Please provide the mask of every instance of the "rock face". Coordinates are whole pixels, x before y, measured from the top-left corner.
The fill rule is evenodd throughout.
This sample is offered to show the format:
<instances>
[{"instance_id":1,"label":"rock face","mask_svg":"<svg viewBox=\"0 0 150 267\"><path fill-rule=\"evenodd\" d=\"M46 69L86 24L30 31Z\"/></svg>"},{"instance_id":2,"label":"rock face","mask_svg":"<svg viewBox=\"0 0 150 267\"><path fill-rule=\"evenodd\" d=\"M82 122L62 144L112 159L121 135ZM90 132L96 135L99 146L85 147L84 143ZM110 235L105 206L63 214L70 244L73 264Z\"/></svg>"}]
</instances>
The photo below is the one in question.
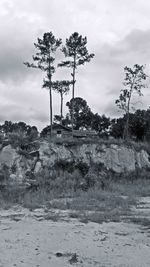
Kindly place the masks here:
<instances>
[{"instance_id":1,"label":"rock face","mask_svg":"<svg viewBox=\"0 0 150 267\"><path fill-rule=\"evenodd\" d=\"M18 154L17 154L15 149L14 149L9 145L5 147L4 147L1 152L0 155L0 166L4 165L5 164L9 167L11 167L16 159L17 157L18 159Z\"/></svg>"},{"instance_id":2,"label":"rock face","mask_svg":"<svg viewBox=\"0 0 150 267\"><path fill-rule=\"evenodd\" d=\"M0 153L0 171L5 166L7 166L9 173L9 178L13 180L23 181L26 177L26 174L31 172L37 175L43 168L48 167L50 170L54 165L55 163L62 160L67 162L71 162L73 161L78 163L81 162L88 164L90 167L92 163L98 164L102 164L105 168L105 169L112 170L117 173L127 172L134 171L138 168L145 168L150 166L149 156L147 152L143 150L137 151L133 148L128 147L124 145L120 145L122 146L111 144L112 145L98 144L78 144L74 145L49 143L45 141L40 143L40 147L38 153L33 153L28 157L25 155L21 155L14 149L9 145L3 148Z\"/></svg>"},{"instance_id":3,"label":"rock face","mask_svg":"<svg viewBox=\"0 0 150 267\"><path fill-rule=\"evenodd\" d=\"M44 165L53 166L56 161L61 160L80 162L81 161L87 163L89 166L92 162L98 164L100 163L104 165L106 169L119 173L126 171L133 171L137 168L143 168L150 167L149 155L146 151L142 150L138 152L135 149L124 146L115 145L113 144L109 146L98 144L100 145L94 144L84 144L70 147L63 145L57 145L45 143L41 143L40 150L40 158Z\"/></svg>"}]
</instances>

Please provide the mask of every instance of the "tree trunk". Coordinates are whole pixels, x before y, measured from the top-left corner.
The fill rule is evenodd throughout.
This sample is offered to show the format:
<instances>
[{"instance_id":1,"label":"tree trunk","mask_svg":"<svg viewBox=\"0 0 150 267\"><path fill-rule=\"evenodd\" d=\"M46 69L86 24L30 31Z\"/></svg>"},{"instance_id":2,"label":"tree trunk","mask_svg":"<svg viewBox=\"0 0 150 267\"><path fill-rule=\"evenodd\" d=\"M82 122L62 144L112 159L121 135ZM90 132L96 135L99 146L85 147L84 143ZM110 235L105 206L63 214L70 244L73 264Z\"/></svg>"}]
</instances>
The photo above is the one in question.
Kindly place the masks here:
<instances>
[{"instance_id":1,"label":"tree trunk","mask_svg":"<svg viewBox=\"0 0 150 267\"><path fill-rule=\"evenodd\" d=\"M49 92L50 104L49 102L50 106L50 137L52 137L52 76L51 71L50 56L50 51L49 53L49 67L48 72L49 86Z\"/></svg>"},{"instance_id":2,"label":"tree trunk","mask_svg":"<svg viewBox=\"0 0 150 267\"><path fill-rule=\"evenodd\" d=\"M75 82L75 75L76 61L76 55L74 55L74 60L73 71L72 75L73 79L73 83L72 94L72 114L71 118L72 130L72 137L73 135L73 131L74 117L74 96Z\"/></svg>"},{"instance_id":3,"label":"tree trunk","mask_svg":"<svg viewBox=\"0 0 150 267\"><path fill-rule=\"evenodd\" d=\"M129 138L129 121L130 107L130 103L132 91L133 85L132 85L130 90L128 102L126 116L127 116L126 121L126 122L123 135L123 139L124 139L128 140Z\"/></svg>"},{"instance_id":4,"label":"tree trunk","mask_svg":"<svg viewBox=\"0 0 150 267\"><path fill-rule=\"evenodd\" d=\"M126 117L127 116L125 125L123 134L123 138L124 140L128 140L129 138L129 113L130 112L126 113Z\"/></svg>"},{"instance_id":5,"label":"tree trunk","mask_svg":"<svg viewBox=\"0 0 150 267\"><path fill-rule=\"evenodd\" d=\"M61 120L61 124L62 126L63 113L63 93L61 91L61 108L60 112Z\"/></svg>"},{"instance_id":6,"label":"tree trunk","mask_svg":"<svg viewBox=\"0 0 150 267\"><path fill-rule=\"evenodd\" d=\"M51 80L50 82L49 92L50 102L50 136L52 136L52 93L51 84Z\"/></svg>"}]
</instances>

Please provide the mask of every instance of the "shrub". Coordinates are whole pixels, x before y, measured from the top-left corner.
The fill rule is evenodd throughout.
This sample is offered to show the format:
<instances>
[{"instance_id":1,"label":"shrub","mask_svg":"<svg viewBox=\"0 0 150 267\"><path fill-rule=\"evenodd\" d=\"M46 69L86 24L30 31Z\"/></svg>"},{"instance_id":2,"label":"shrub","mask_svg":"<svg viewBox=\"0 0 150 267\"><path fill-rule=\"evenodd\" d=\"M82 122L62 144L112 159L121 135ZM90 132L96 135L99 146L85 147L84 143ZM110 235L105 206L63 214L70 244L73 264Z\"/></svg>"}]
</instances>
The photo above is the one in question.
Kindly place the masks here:
<instances>
[{"instance_id":1,"label":"shrub","mask_svg":"<svg viewBox=\"0 0 150 267\"><path fill-rule=\"evenodd\" d=\"M11 166L11 173L14 173L12 174L16 173L17 169L17 167L16 163L12 163L14 164Z\"/></svg>"},{"instance_id":2,"label":"shrub","mask_svg":"<svg viewBox=\"0 0 150 267\"><path fill-rule=\"evenodd\" d=\"M27 140L26 141L26 137L18 133L9 133L8 136L8 141L11 146L16 149L17 147L21 148L20 147L25 144Z\"/></svg>"},{"instance_id":3,"label":"shrub","mask_svg":"<svg viewBox=\"0 0 150 267\"><path fill-rule=\"evenodd\" d=\"M54 169L58 170L56 169L63 170L63 172L66 171L70 173L72 173L73 172L75 168L75 164L74 161L67 161L62 159L60 160L55 162L54 167Z\"/></svg>"},{"instance_id":4,"label":"shrub","mask_svg":"<svg viewBox=\"0 0 150 267\"><path fill-rule=\"evenodd\" d=\"M4 143L3 142L4 137L2 136L4 135L0 134L0 144Z\"/></svg>"},{"instance_id":5,"label":"shrub","mask_svg":"<svg viewBox=\"0 0 150 267\"><path fill-rule=\"evenodd\" d=\"M76 163L74 161L70 161L62 160L62 159L60 160L55 162L54 166L52 167L56 170L62 170L63 172L67 171L68 173L72 173L76 170L79 170L82 176L84 176L88 173L89 169L89 165L88 167L87 163L82 162Z\"/></svg>"},{"instance_id":6,"label":"shrub","mask_svg":"<svg viewBox=\"0 0 150 267\"><path fill-rule=\"evenodd\" d=\"M1 183L3 181L8 181L9 177L9 167L5 164L3 164L0 170L0 179Z\"/></svg>"},{"instance_id":7,"label":"shrub","mask_svg":"<svg viewBox=\"0 0 150 267\"><path fill-rule=\"evenodd\" d=\"M82 176L84 176L88 173L89 169L89 168L88 164L83 162L80 162L76 164L75 167L75 168L79 170Z\"/></svg>"}]
</instances>

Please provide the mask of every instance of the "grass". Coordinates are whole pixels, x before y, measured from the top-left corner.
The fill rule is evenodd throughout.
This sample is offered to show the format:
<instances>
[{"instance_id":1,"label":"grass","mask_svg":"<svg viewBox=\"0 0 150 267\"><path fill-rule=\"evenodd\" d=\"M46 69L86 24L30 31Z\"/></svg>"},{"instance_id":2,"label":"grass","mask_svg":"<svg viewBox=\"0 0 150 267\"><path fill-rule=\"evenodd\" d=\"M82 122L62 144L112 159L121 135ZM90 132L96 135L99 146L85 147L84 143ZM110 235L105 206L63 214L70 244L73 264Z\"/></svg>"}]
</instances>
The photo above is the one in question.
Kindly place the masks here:
<instances>
[{"instance_id":1,"label":"grass","mask_svg":"<svg viewBox=\"0 0 150 267\"><path fill-rule=\"evenodd\" d=\"M4 191L0 193L0 207L4 209L8 209L12 207L14 205L20 205L31 210L34 209L38 208L43 207L43 206L47 199L47 194L44 189L41 188L40 190L36 192L34 191L32 192L28 191L24 188L15 187L17 188L10 187L12 188L8 188Z\"/></svg>"},{"instance_id":2,"label":"grass","mask_svg":"<svg viewBox=\"0 0 150 267\"><path fill-rule=\"evenodd\" d=\"M142 178L133 180L128 180L123 177L117 177L111 179L107 181L107 186L104 191L98 183L94 186L86 191L79 189L75 191L73 190L72 185L71 187L67 180L66 187L64 182L62 188L61 180L58 182L56 179L57 186L49 187L49 190L43 185L39 187L35 190L26 190L22 188L12 188L6 190L0 194L0 204L1 208L8 209L17 204L29 209L32 210L39 208L45 208L47 211L47 217L44 219L56 221L60 219L59 215L49 213L50 209L68 210L70 218L78 218L81 222L86 223L90 221L100 223L104 221L113 221L117 222L126 218L131 217L131 207L136 204L139 197L146 196L150 196L150 180ZM69 182L72 177L72 176L68 176L70 177ZM55 183L55 180L52 182Z\"/></svg>"},{"instance_id":3,"label":"grass","mask_svg":"<svg viewBox=\"0 0 150 267\"><path fill-rule=\"evenodd\" d=\"M96 185L95 187L90 188L86 191L79 189L75 192L72 187L71 187L62 189L62 185L60 185L61 191L58 186L48 190L43 186L39 187L37 190L33 190L27 191L21 188L8 189L4 192L0 194L0 202L2 207L6 203L18 203L26 207L40 207L44 205L49 205L49 208L67 209L84 210L90 210L103 211L107 208L108 210L121 207L125 210L130 206L135 203L137 197L146 196L150 196L150 180L143 179L139 179L132 181L127 181L123 180L117 180L119 181L110 180L107 184L107 188L103 191L100 186ZM128 198L124 198L125 195Z\"/></svg>"},{"instance_id":4,"label":"grass","mask_svg":"<svg viewBox=\"0 0 150 267\"><path fill-rule=\"evenodd\" d=\"M131 215L130 214L130 208L131 206L136 204L136 200L132 197L131 196L126 198L121 197L120 195L117 195L113 192L109 191L97 190L96 187L85 192L82 191L74 192L70 198L61 198L57 199L47 202L46 206L48 210L53 209L65 210L69 210L69 214L70 218L79 219L81 222L86 223L90 221L94 222L101 223L105 221L113 221L117 222L121 220L122 217Z\"/></svg>"},{"instance_id":5,"label":"grass","mask_svg":"<svg viewBox=\"0 0 150 267\"><path fill-rule=\"evenodd\" d=\"M57 213L51 214L53 213L48 213L48 214L44 216L45 221L46 220L50 220L54 222L56 222L61 219L61 215L59 213L55 214Z\"/></svg>"},{"instance_id":6,"label":"grass","mask_svg":"<svg viewBox=\"0 0 150 267\"><path fill-rule=\"evenodd\" d=\"M89 221L100 222L112 220L115 221L119 221L122 217L130 215L130 210L131 206L136 204L137 198L144 196L150 196L150 170L146 169L138 170L136 172L125 174L114 174L113 172L106 170L102 164L95 166L91 162L91 171L89 171L89 166L85 164L64 161L60 160L55 167L55 174L54 171L51 178L49 173L53 170L46 169L40 174L36 178L39 183L37 190L27 190L23 188L8 188L4 191L0 191L0 208L8 209L17 204L22 206L31 210L38 208L46 207L50 210L51 209L70 210L70 218L77 218L85 223ZM97 149L103 152L103 145L108 146L115 145L119 146L123 145L128 147L133 148L137 151L146 150L150 155L150 147L149 143L137 143L131 140L127 141L121 139L105 140L100 138L96 139L87 138L83 140L72 139L71 137L67 139L59 139L55 138L48 141L50 145L54 143L58 145L62 145L69 147L85 144L96 144ZM57 220L58 219L49 214L47 219ZM4 168L4 173L7 179L8 170ZM101 183L104 180L105 186L103 189ZM15 172L16 166L13 166ZM98 174L100 173L102 177Z\"/></svg>"},{"instance_id":7,"label":"grass","mask_svg":"<svg viewBox=\"0 0 150 267\"><path fill-rule=\"evenodd\" d=\"M119 195L131 197L135 198L140 197L146 197L150 196L150 180L147 179L146 180L144 176L143 178L130 181L117 181L111 181L109 185L109 190Z\"/></svg>"},{"instance_id":8,"label":"grass","mask_svg":"<svg viewBox=\"0 0 150 267\"><path fill-rule=\"evenodd\" d=\"M129 221L135 224L136 224L140 225L149 230L150 230L150 219L149 218L141 217L135 217L131 216L129 219Z\"/></svg>"},{"instance_id":9,"label":"grass","mask_svg":"<svg viewBox=\"0 0 150 267\"><path fill-rule=\"evenodd\" d=\"M109 211L113 209L122 209L127 210L130 205L135 203L133 199L131 198L127 198L125 199L118 195L118 196L113 193L114 192L98 190L94 188L94 189L89 190L86 192L81 192L79 196L75 197L73 197L69 204L70 208L70 209L77 210L83 210L92 211L90 210L99 211Z\"/></svg>"}]
</instances>

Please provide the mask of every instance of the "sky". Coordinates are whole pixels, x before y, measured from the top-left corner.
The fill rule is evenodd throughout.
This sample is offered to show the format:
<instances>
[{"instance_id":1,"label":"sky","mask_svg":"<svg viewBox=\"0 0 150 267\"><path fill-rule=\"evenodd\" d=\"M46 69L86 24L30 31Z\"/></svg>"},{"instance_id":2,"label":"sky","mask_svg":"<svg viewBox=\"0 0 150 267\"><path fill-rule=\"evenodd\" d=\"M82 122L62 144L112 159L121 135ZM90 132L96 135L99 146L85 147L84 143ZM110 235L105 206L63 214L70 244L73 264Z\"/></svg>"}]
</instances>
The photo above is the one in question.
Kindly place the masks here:
<instances>
[{"instance_id":1,"label":"sky","mask_svg":"<svg viewBox=\"0 0 150 267\"><path fill-rule=\"evenodd\" d=\"M121 115L114 103L123 87L124 73L124 67L127 66L132 68L134 64L145 65L145 71L148 76L150 72L150 1L136 0L133 1L129 0L1 0L0 3L0 125L6 120L17 121L24 121L28 124L37 126L39 130L49 124L49 97L48 90L42 88L44 73L27 67L22 63L27 61L32 62L32 57L36 52L34 45L38 37L42 38L44 33L52 31L56 38L62 38L63 44L72 33L77 32L87 39L87 46L89 53L94 53L95 57L88 63L78 68L77 72L75 92L75 97L81 97L85 99L93 112L113 117ZM145 109L149 107L150 91L149 92L150 82L148 77L147 82L148 88L143 90L143 97L137 101L138 108ZM53 92L53 114L60 114L60 99L59 95ZM63 79L70 76L70 70L68 69L59 69L53 77L53 80L58 79ZM64 99L64 112L68 112L65 103L71 99L71 92ZM56 62L62 59L62 55L58 55Z\"/></svg>"}]
</instances>

